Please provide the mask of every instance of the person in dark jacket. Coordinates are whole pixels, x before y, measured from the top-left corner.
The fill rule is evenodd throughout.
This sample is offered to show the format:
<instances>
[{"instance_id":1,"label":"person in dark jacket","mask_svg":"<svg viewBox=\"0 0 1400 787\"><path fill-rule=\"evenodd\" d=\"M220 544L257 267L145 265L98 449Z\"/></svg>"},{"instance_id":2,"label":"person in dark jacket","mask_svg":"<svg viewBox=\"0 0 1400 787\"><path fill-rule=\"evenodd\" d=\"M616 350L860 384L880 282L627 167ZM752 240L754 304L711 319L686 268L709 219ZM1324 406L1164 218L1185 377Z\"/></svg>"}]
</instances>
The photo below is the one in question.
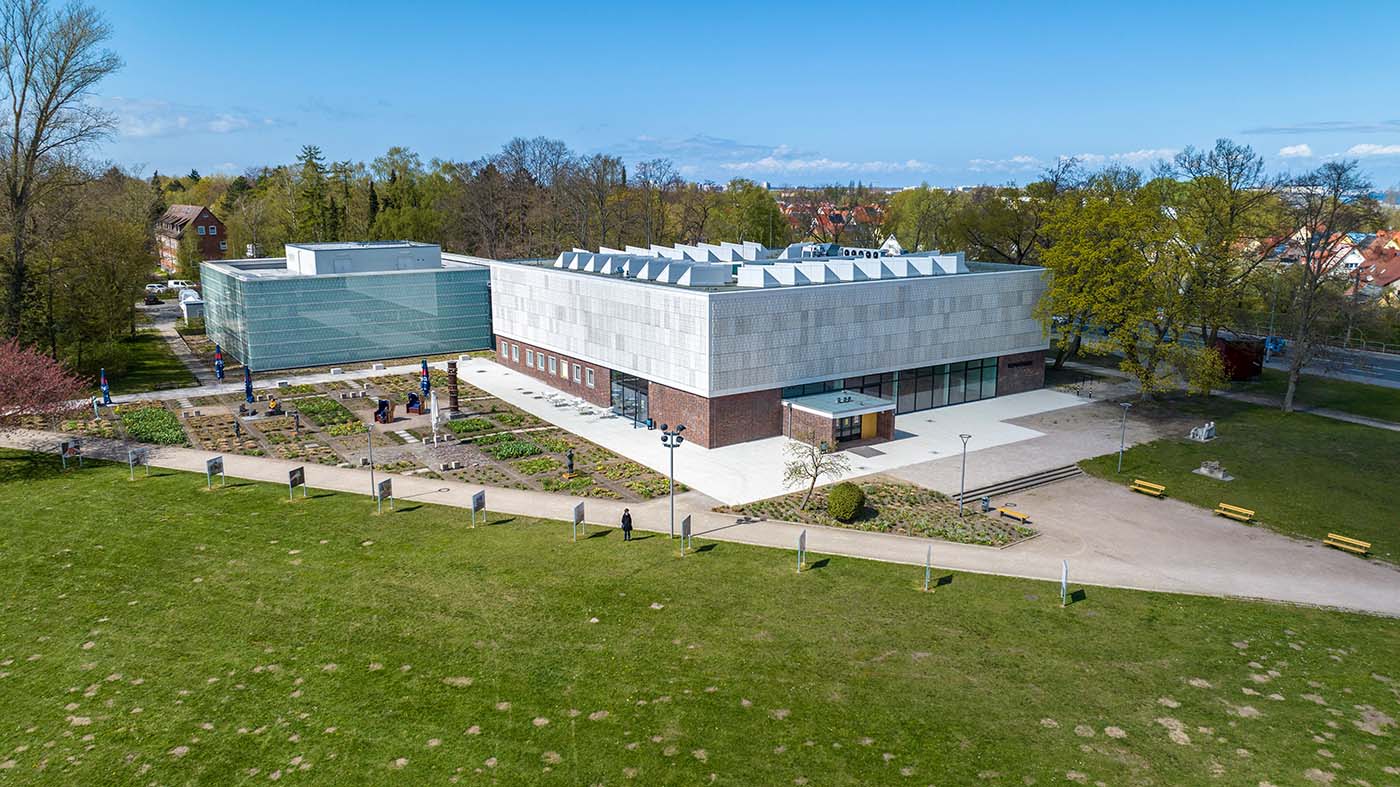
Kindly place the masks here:
<instances>
[{"instance_id":1,"label":"person in dark jacket","mask_svg":"<svg viewBox=\"0 0 1400 787\"><path fill-rule=\"evenodd\" d=\"M623 532L624 541L630 541L633 528L632 519L629 509L625 508L621 520L621 528Z\"/></svg>"}]
</instances>

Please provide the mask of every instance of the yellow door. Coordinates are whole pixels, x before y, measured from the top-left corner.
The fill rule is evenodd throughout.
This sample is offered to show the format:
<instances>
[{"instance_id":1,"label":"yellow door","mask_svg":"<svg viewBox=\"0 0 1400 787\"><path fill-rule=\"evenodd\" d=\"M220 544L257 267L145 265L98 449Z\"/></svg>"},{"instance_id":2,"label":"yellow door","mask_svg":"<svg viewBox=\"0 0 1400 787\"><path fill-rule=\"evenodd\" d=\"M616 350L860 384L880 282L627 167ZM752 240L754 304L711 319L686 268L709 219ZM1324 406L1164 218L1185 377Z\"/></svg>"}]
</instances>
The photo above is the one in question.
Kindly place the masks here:
<instances>
[{"instance_id":1,"label":"yellow door","mask_svg":"<svg viewBox=\"0 0 1400 787\"><path fill-rule=\"evenodd\" d=\"M871 413L862 416L861 427L861 439L867 439L874 438L877 433L877 414Z\"/></svg>"}]
</instances>

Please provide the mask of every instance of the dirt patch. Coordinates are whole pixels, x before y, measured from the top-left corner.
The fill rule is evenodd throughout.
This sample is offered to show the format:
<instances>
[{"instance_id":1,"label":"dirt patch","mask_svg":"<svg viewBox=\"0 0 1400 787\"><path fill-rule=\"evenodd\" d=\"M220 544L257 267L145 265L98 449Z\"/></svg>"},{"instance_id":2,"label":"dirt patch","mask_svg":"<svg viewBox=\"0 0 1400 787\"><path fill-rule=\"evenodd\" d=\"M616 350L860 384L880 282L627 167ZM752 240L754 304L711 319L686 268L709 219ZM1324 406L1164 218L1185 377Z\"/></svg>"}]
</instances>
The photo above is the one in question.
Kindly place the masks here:
<instances>
[{"instance_id":1,"label":"dirt patch","mask_svg":"<svg viewBox=\"0 0 1400 787\"><path fill-rule=\"evenodd\" d=\"M1371 706L1356 706L1361 713L1361 719L1352 722L1357 728L1374 735L1381 736L1387 734L1384 729L1396 726L1396 719Z\"/></svg>"},{"instance_id":2,"label":"dirt patch","mask_svg":"<svg viewBox=\"0 0 1400 787\"><path fill-rule=\"evenodd\" d=\"M1184 723L1174 718L1168 717L1160 717L1154 720L1158 724L1167 730L1169 739L1174 743L1181 745L1191 745L1191 740L1186 732Z\"/></svg>"}]
</instances>

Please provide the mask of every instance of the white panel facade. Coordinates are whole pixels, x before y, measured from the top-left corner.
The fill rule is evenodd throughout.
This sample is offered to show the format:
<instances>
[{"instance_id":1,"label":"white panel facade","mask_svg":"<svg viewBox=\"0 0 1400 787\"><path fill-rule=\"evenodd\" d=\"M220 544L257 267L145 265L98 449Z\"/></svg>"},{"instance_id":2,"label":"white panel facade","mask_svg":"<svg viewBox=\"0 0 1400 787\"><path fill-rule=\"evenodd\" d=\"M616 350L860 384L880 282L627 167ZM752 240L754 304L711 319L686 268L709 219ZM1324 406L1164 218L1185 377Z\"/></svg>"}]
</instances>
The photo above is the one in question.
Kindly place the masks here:
<instances>
[{"instance_id":1,"label":"white panel facade","mask_svg":"<svg viewBox=\"0 0 1400 787\"><path fill-rule=\"evenodd\" d=\"M883 281L711 293L710 395L717 396L777 388L789 385L1044 349L1047 342L1032 309L1046 288L1043 269L1006 267L995 271Z\"/></svg>"},{"instance_id":2,"label":"white panel facade","mask_svg":"<svg viewBox=\"0 0 1400 787\"><path fill-rule=\"evenodd\" d=\"M521 264L492 262L492 314L495 333L699 395L709 395L709 331L706 293L643 282L631 282L597 275Z\"/></svg>"}]
</instances>

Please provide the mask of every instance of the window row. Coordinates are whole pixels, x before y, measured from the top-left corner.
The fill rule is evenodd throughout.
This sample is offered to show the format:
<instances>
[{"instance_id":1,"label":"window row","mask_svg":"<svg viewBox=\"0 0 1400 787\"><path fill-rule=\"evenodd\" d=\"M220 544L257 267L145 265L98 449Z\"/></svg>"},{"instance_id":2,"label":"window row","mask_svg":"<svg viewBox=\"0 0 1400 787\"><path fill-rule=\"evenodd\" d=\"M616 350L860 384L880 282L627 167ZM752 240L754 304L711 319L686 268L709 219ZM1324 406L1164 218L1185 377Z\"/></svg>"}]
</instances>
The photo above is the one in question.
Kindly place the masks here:
<instances>
[{"instance_id":1,"label":"window row","mask_svg":"<svg viewBox=\"0 0 1400 787\"><path fill-rule=\"evenodd\" d=\"M556 375L562 379L583 384L590 388L596 387L595 370L590 367L585 369L581 364L575 363L526 348L524 355L526 367L547 373L552 376ZM520 345L503 340L499 342L498 355L500 360L520 363L521 350Z\"/></svg>"},{"instance_id":2,"label":"window row","mask_svg":"<svg viewBox=\"0 0 1400 787\"><path fill-rule=\"evenodd\" d=\"M210 236L214 236L218 235L217 225L197 225L196 229L199 236L203 236L207 235Z\"/></svg>"},{"instance_id":3,"label":"window row","mask_svg":"<svg viewBox=\"0 0 1400 787\"><path fill-rule=\"evenodd\" d=\"M787 399L839 390L848 390L895 402L897 413L901 414L994 397L996 393L998 360L994 357L969 361L908 369L899 371L792 386L783 389L782 396Z\"/></svg>"}]
</instances>

